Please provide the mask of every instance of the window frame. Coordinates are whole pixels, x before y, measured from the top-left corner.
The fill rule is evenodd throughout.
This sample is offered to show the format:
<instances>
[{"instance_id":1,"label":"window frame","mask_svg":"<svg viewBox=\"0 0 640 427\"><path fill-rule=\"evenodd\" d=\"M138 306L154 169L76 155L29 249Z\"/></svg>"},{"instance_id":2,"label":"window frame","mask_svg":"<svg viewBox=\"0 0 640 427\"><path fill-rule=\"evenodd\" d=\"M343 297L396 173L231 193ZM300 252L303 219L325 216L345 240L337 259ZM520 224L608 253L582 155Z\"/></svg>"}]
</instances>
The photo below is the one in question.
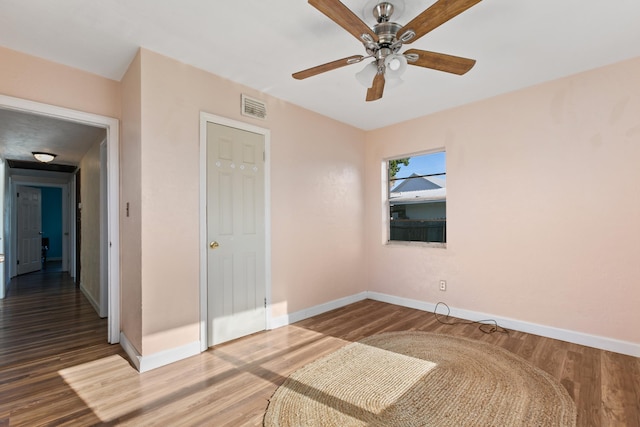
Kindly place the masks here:
<instances>
[{"instance_id":1,"label":"window frame","mask_svg":"<svg viewBox=\"0 0 640 427\"><path fill-rule=\"evenodd\" d=\"M447 242L433 242L415 241L391 240L391 205L390 201L391 185L391 178L389 175L389 162L393 160L431 155L441 153L445 153L445 177L447 173L447 161L446 150L443 146L439 148L401 155L395 155L391 157L384 158L381 164L382 183L383 183L381 191L383 204L381 203L383 211L382 214L382 244L386 246L402 246L447 249ZM445 221L447 216L447 198L445 195ZM447 230L446 220L445 225L445 235L449 236Z\"/></svg>"}]
</instances>

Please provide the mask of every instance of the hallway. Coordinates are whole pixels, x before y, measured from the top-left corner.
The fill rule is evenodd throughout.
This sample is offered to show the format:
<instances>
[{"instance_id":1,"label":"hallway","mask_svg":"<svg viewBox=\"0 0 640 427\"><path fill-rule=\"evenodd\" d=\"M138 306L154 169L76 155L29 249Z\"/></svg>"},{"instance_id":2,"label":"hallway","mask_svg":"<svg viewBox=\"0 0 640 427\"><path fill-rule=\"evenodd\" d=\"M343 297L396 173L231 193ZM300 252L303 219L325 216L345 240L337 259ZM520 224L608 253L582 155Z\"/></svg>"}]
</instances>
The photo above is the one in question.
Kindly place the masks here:
<instances>
[{"instance_id":1,"label":"hallway","mask_svg":"<svg viewBox=\"0 0 640 427\"><path fill-rule=\"evenodd\" d=\"M116 353L120 346L112 346L107 343L107 320L99 318L93 308L66 272L62 272L56 264L52 263L47 269L13 278L6 299L0 301L0 368L4 369L8 366L16 364L35 363L40 360L54 356L60 362L79 349L95 348L109 354Z\"/></svg>"}]
</instances>

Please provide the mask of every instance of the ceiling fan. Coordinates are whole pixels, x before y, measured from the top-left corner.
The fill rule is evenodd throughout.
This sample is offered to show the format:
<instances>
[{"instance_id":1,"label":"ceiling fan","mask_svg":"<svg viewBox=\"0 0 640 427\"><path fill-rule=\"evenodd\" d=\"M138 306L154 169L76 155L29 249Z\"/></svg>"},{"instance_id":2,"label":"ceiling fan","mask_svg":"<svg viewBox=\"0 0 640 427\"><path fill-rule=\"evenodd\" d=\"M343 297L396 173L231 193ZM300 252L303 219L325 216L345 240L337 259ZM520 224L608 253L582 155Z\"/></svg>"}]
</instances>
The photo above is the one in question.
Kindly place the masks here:
<instances>
[{"instance_id":1,"label":"ceiling fan","mask_svg":"<svg viewBox=\"0 0 640 427\"><path fill-rule=\"evenodd\" d=\"M464 74L474 66L475 60L439 53L415 49L408 50L401 54L399 52L403 45L413 42L481 1L482 0L438 0L404 26L391 21L395 8L393 4L403 0L376 1L373 6L373 14L377 22L372 29L339 0L307 0L310 4L335 22L363 43L368 56L355 55L310 68L293 74L294 78L300 80L348 65L358 63L368 58L375 59L355 76L368 87L366 101L374 101L382 98L386 80L390 82L397 81L408 64L460 75ZM371 85L366 82L372 80Z\"/></svg>"}]
</instances>

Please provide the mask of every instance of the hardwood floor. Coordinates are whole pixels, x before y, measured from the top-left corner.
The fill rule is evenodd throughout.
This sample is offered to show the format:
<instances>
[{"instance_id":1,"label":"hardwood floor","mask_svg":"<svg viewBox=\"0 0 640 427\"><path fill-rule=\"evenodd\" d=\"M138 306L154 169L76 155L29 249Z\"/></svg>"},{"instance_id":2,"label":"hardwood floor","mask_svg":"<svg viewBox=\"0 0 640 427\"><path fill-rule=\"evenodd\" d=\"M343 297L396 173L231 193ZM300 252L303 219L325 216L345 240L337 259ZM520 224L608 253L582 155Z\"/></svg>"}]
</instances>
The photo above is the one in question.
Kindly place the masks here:
<instances>
[{"instance_id":1,"label":"hardwood floor","mask_svg":"<svg viewBox=\"0 0 640 427\"><path fill-rule=\"evenodd\" d=\"M579 426L640 426L640 359L514 331L507 334L485 334L473 325L448 326L438 323L432 314L378 302L367 300L276 330L260 333L218 346L197 356L142 374L135 372L119 345L107 345L107 321L98 318L94 310L65 274L59 273L35 273L14 279L8 297L0 302L0 427L10 426L68 425L259 426L271 395L290 373L300 367L353 341L384 331L421 330L467 337L492 343L510 350L558 378L576 402Z\"/></svg>"}]
</instances>

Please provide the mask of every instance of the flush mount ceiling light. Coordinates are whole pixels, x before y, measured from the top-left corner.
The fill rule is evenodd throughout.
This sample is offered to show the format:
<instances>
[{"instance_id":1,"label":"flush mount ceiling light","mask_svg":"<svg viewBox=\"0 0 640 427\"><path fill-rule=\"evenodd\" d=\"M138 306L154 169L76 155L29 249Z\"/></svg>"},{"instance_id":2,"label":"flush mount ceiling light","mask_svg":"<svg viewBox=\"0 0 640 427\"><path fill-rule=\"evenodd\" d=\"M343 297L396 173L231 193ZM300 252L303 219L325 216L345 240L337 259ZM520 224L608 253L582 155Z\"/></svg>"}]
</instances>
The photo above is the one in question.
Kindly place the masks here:
<instances>
[{"instance_id":1,"label":"flush mount ceiling light","mask_svg":"<svg viewBox=\"0 0 640 427\"><path fill-rule=\"evenodd\" d=\"M44 163L48 163L54 160L54 159L57 155L49 153L41 152L32 152L33 157L40 162Z\"/></svg>"}]
</instances>

